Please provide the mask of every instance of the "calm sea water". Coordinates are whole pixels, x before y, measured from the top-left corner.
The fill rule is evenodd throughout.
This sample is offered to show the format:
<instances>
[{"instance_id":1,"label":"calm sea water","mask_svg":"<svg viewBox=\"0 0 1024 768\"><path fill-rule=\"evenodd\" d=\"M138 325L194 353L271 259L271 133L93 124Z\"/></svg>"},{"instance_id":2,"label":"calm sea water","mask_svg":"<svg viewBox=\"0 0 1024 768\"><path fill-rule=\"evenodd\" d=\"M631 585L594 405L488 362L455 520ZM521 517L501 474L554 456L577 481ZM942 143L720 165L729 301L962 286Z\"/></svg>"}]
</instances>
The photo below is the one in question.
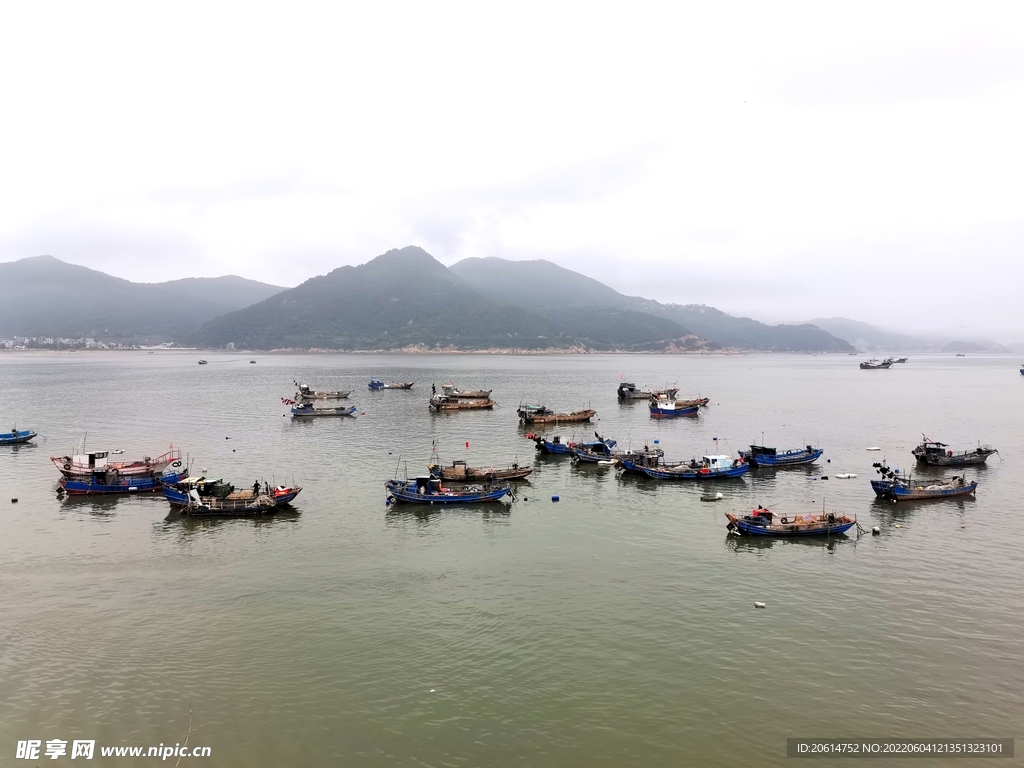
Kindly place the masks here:
<instances>
[{"instance_id":1,"label":"calm sea water","mask_svg":"<svg viewBox=\"0 0 1024 768\"><path fill-rule=\"evenodd\" d=\"M1024 737L1024 575L1020 500L1024 497L1023 381L1012 358L921 357L888 371L860 371L849 356L656 357L288 356L211 355L203 367L194 353L9 354L0 358L0 427L13 420L46 436L31 447L0 449L0 754L8 765L20 739L96 739L99 744L151 745L183 742L193 715L190 744L211 746L214 766L422 765L426 766L784 764L787 737ZM193 468L247 486L257 478L303 485L295 512L264 520L182 520L159 497L58 502L50 456L67 453L87 432L89 447L156 456L172 442L188 452ZM565 438L600 432L635 447L657 438L671 459L733 452L762 439L783 449L819 442L827 453L815 468L765 471L714 486L726 496L718 504L700 503L701 486L640 481L559 458L535 458L514 413L524 395L558 409L597 408L597 424L560 430ZM533 461L538 469L514 503L450 510L385 507L383 481L424 469L436 438L442 457L484 466ZM1001 451L986 468L966 470L981 481L976 499L901 505L877 503L868 485L873 460L911 466L910 450L923 431L958 448L989 441ZM759 503L780 511L843 510L882 535L827 542L753 542L726 536L724 512L748 510ZM643 403L619 405L614 392L621 376L647 386L678 382L682 396L709 395L713 404L696 420L652 421ZM294 392L293 377L325 389L351 388L359 418L293 423L278 399ZM431 384L453 380L465 388L494 388L495 411L433 415L425 407ZM410 391L367 392L370 376L417 381Z\"/></svg>"}]
</instances>

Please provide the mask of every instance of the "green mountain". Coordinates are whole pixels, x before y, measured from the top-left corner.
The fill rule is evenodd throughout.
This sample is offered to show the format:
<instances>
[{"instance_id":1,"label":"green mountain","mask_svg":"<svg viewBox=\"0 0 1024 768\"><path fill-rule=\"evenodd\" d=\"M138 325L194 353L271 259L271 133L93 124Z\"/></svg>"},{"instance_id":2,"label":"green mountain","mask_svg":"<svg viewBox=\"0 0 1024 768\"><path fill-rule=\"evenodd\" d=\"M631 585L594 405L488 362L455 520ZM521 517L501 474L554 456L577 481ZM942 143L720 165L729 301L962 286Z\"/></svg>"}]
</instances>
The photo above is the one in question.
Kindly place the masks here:
<instances>
[{"instance_id":1,"label":"green mountain","mask_svg":"<svg viewBox=\"0 0 1024 768\"><path fill-rule=\"evenodd\" d=\"M584 312L587 306L604 308L601 316L606 324L671 322L674 329L687 330L709 343L713 347L776 351L852 351L853 347L847 342L813 325L769 325L747 318L737 318L708 306L664 304L651 300L623 295L593 279L543 260L518 262L494 258L462 260L451 267L451 271L467 280L474 288L488 295L503 295L508 301L537 308L555 319L567 311ZM623 314L617 316L610 312L611 307Z\"/></svg>"},{"instance_id":2,"label":"green mountain","mask_svg":"<svg viewBox=\"0 0 1024 768\"><path fill-rule=\"evenodd\" d=\"M217 346L232 342L241 347L262 349L308 347L339 349L397 349L409 346L448 347L471 349L495 347L539 348L571 345L575 340L559 338L559 328L535 312L485 298L424 251L413 246L391 251L363 265L341 267L244 309L213 320L202 327L191 339L195 344Z\"/></svg>"},{"instance_id":3,"label":"green mountain","mask_svg":"<svg viewBox=\"0 0 1024 768\"><path fill-rule=\"evenodd\" d=\"M280 288L235 277L181 280L158 284L135 283L84 267L67 263L50 256L38 256L0 264L0 284L3 288L0 300L0 334L75 338L88 337L127 341L131 340L172 341L193 332L207 321L245 305L250 296L264 297Z\"/></svg>"}]
</instances>

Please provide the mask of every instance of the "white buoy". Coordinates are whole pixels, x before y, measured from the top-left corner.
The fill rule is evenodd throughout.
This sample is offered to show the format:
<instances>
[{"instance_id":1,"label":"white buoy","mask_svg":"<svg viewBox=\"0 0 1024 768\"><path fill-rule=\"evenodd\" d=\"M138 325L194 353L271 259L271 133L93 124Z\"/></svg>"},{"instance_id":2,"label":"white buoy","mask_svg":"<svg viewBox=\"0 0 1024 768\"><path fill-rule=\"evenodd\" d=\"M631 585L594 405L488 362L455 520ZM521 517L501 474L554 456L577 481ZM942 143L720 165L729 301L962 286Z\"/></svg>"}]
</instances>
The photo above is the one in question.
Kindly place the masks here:
<instances>
[{"instance_id":1,"label":"white buoy","mask_svg":"<svg viewBox=\"0 0 1024 768\"><path fill-rule=\"evenodd\" d=\"M900 528L901 526L898 524L897 523L894 527L896 528Z\"/></svg>"},{"instance_id":2,"label":"white buoy","mask_svg":"<svg viewBox=\"0 0 1024 768\"><path fill-rule=\"evenodd\" d=\"M876 526L872 528L872 534L875 535L880 535L880 527Z\"/></svg>"},{"instance_id":3,"label":"white buoy","mask_svg":"<svg viewBox=\"0 0 1024 768\"><path fill-rule=\"evenodd\" d=\"M868 451L881 451L881 448L879 447L869 447L865 449Z\"/></svg>"},{"instance_id":4,"label":"white buoy","mask_svg":"<svg viewBox=\"0 0 1024 768\"><path fill-rule=\"evenodd\" d=\"M841 473L834 476L838 479L847 479L856 478L858 475L852 473Z\"/></svg>"},{"instance_id":5,"label":"white buoy","mask_svg":"<svg viewBox=\"0 0 1024 768\"><path fill-rule=\"evenodd\" d=\"M766 608L766 603L763 602L759 602L755 601L754 606L755 604L755 608L763 609Z\"/></svg>"}]
</instances>

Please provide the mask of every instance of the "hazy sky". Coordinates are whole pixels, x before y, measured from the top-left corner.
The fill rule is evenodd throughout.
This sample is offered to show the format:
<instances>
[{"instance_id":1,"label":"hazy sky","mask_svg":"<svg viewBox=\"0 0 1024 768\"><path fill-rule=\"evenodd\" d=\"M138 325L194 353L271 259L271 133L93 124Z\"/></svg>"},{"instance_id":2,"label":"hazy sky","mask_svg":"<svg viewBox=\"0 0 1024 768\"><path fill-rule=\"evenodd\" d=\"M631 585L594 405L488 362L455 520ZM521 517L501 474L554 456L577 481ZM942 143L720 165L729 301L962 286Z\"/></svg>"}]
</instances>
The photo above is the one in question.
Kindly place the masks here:
<instances>
[{"instance_id":1,"label":"hazy sky","mask_svg":"<svg viewBox=\"0 0 1024 768\"><path fill-rule=\"evenodd\" d=\"M878 3L373 3L6 3L0 15L0 262L45 253L141 282L232 273L284 285L409 244L419 244L447 264L472 255L547 259L596 277L627 293L786 320L836 314L902 328L957 328L1024 340L1024 2L900 3Z\"/></svg>"}]
</instances>

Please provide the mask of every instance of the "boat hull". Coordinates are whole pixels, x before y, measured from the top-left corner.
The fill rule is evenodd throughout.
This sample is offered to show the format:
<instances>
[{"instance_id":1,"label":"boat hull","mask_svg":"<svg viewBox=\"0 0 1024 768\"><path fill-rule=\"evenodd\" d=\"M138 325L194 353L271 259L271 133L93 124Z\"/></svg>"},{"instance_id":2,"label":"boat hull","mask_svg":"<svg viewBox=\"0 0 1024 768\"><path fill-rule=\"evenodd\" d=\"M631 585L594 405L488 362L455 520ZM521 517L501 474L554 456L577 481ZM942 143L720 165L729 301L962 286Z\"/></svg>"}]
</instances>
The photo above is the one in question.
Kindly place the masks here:
<instances>
[{"instance_id":1,"label":"boat hull","mask_svg":"<svg viewBox=\"0 0 1024 768\"><path fill-rule=\"evenodd\" d=\"M704 468L680 470L657 467L648 467L636 465L637 470L650 478L662 480L685 480L689 481L700 480L710 480L740 477L748 472L750 467L745 462L725 469L708 469Z\"/></svg>"},{"instance_id":2,"label":"boat hull","mask_svg":"<svg viewBox=\"0 0 1024 768\"><path fill-rule=\"evenodd\" d=\"M918 454L916 458L919 465L930 466L963 466L982 465L987 462L987 458L996 451L986 452L973 451L968 453L958 454L952 456L931 454L923 455Z\"/></svg>"},{"instance_id":3,"label":"boat hull","mask_svg":"<svg viewBox=\"0 0 1024 768\"><path fill-rule=\"evenodd\" d=\"M285 506L290 504L302 490L301 488L289 488L281 492L276 489L270 494L258 494L253 496L251 491L243 492L249 495L239 499L220 499L213 497L199 496L204 503L221 502L237 502L241 504L251 503L260 496L272 495L277 506ZM167 501L173 506L180 507L189 506L192 501L187 492L177 487L172 482L162 483L162 490Z\"/></svg>"},{"instance_id":4,"label":"boat hull","mask_svg":"<svg viewBox=\"0 0 1024 768\"><path fill-rule=\"evenodd\" d=\"M172 474L160 476L149 475L145 476L118 476L112 479L102 478L98 473L86 478L65 477L60 482L60 486L68 495L105 495L155 492L161 491L164 483L178 483L187 476L187 471L176 474Z\"/></svg>"},{"instance_id":5,"label":"boat hull","mask_svg":"<svg viewBox=\"0 0 1024 768\"><path fill-rule=\"evenodd\" d=\"M440 505L444 506L488 502L498 502L505 496L511 493L511 486L506 482L496 487L487 487L471 490L422 493L417 492L415 483L390 480L384 483L388 494L394 501L428 505Z\"/></svg>"},{"instance_id":6,"label":"boat hull","mask_svg":"<svg viewBox=\"0 0 1024 768\"><path fill-rule=\"evenodd\" d=\"M23 444L31 440L38 434L30 430L19 430L16 432L12 430L12 432L0 434L0 445L14 445Z\"/></svg>"},{"instance_id":7,"label":"boat hull","mask_svg":"<svg viewBox=\"0 0 1024 768\"><path fill-rule=\"evenodd\" d=\"M432 398L429 403L429 409L437 411L449 411L470 410L491 409L496 405L495 401L487 399L481 400L467 399L463 399L453 396L449 396L444 398Z\"/></svg>"},{"instance_id":8,"label":"boat hull","mask_svg":"<svg viewBox=\"0 0 1024 768\"><path fill-rule=\"evenodd\" d=\"M433 477L448 481L479 481L492 482L498 480L523 480L535 470L531 467L512 467L503 469L468 467L457 465L445 467L437 465L432 465L428 468Z\"/></svg>"},{"instance_id":9,"label":"boat hull","mask_svg":"<svg viewBox=\"0 0 1024 768\"><path fill-rule=\"evenodd\" d=\"M921 486L911 487L901 484L883 480L870 482L873 490L879 498L896 501L952 498L971 495L975 493L978 483L974 481L958 487L933 489Z\"/></svg>"},{"instance_id":10,"label":"boat hull","mask_svg":"<svg viewBox=\"0 0 1024 768\"><path fill-rule=\"evenodd\" d=\"M566 413L544 414L532 413L520 410L519 415L520 421L525 424L572 423L589 422L592 417L596 415L596 410L586 409L588 410Z\"/></svg>"},{"instance_id":11,"label":"boat hull","mask_svg":"<svg viewBox=\"0 0 1024 768\"><path fill-rule=\"evenodd\" d=\"M357 409L354 405L349 407L331 408L312 408L302 409L292 408L291 411L293 418L339 417L355 416Z\"/></svg>"},{"instance_id":12,"label":"boat hull","mask_svg":"<svg viewBox=\"0 0 1024 768\"><path fill-rule=\"evenodd\" d=\"M775 523L763 526L754 524L738 518L730 517L738 533L742 535L769 537L788 537L826 536L843 534L856 524L855 520L842 521L842 517L834 523L825 522L816 522L808 525Z\"/></svg>"},{"instance_id":13,"label":"boat hull","mask_svg":"<svg viewBox=\"0 0 1024 768\"><path fill-rule=\"evenodd\" d=\"M755 467L773 467L802 465L812 463L823 455L823 449L815 449L811 451L804 450L790 451L773 455L740 451L739 455Z\"/></svg>"},{"instance_id":14,"label":"boat hull","mask_svg":"<svg viewBox=\"0 0 1024 768\"><path fill-rule=\"evenodd\" d=\"M696 416L699 411L699 406L695 404L681 407L676 407L668 408L652 404L649 408L651 418L661 419L672 418L687 416Z\"/></svg>"}]
</instances>

